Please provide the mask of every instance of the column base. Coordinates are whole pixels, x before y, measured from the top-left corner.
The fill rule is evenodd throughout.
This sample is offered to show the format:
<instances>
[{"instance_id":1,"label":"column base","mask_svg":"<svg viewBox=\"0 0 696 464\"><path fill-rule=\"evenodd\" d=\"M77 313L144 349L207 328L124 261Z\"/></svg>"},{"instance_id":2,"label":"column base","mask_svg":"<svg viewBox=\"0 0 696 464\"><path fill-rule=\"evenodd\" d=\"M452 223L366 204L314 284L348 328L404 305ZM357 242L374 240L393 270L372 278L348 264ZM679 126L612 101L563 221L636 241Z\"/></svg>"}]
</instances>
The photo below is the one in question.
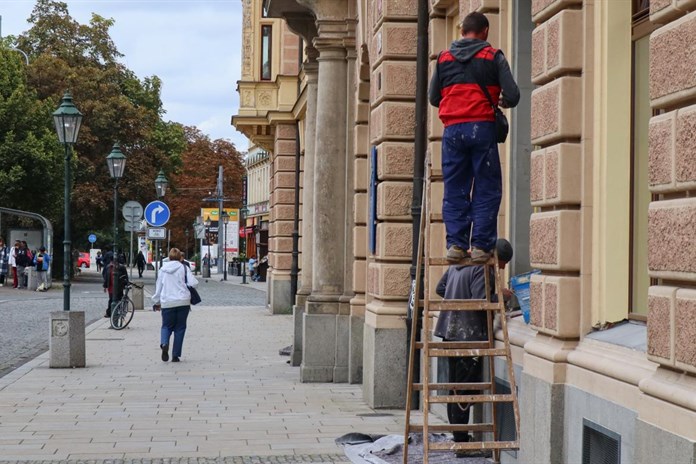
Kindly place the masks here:
<instances>
[{"instance_id":1,"label":"column base","mask_svg":"<svg viewBox=\"0 0 696 464\"><path fill-rule=\"evenodd\" d=\"M50 368L83 368L86 364L85 333L85 313L82 311L57 311L51 312L50 319L50 335L49 348L50 352L49 365Z\"/></svg>"},{"instance_id":2,"label":"column base","mask_svg":"<svg viewBox=\"0 0 696 464\"><path fill-rule=\"evenodd\" d=\"M272 314L291 314L293 305L291 291L290 275L278 274L274 273L271 277L269 284L269 308Z\"/></svg>"},{"instance_id":3,"label":"column base","mask_svg":"<svg viewBox=\"0 0 696 464\"><path fill-rule=\"evenodd\" d=\"M317 302L307 302L307 309L302 316L302 356L300 376L302 382L326 382L343 383L348 381L349 336L350 316L343 316L334 314L310 313L310 306ZM320 303L325 310L330 303ZM336 301L332 305L337 306Z\"/></svg>"},{"instance_id":4,"label":"column base","mask_svg":"<svg viewBox=\"0 0 696 464\"><path fill-rule=\"evenodd\" d=\"M371 408L404 408L406 395L407 346L406 341L406 329L388 328L376 328L364 323L363 343L363 394L365 400Z\"/></svg>"},{"instance_id":5,"label":"column base","mask_svg":"<svg viewBox=\"0 0 696 464\"><path fill-rule=\"evenodd\" d=\"M522 372L519 384L519 395L520 417L523 430L521 430L519 462L532 462L542 464L549 464L563 462L563 446L559 446L559 443L564 443L564 422L563 418L564 404L564 384L552 384L526 373Z\"/></svg>"},{"instance_id":6,"label":"column base","mask_svg":"<svg viewBox=\"0 0 696 464\"><path fill-rule=\"evenodd\" d=\"M348 376L348 382L352 384L360 384L363 380L363 349L364 321L364 317L356 316L350 316L349 343Z\"/></svg>"},{"instance_id":7,"label":"column base","mask_svg":"<svg viewBox=\"0 0 696 464\"><path fill-rule=\"evenodd\" d=\"M294 335L291 356L291 365L296 367L301 365L302 361L303 339L303 317L305 313L305 307L298 304L293 307L293 317Z\"/></svg>"}]
</instances>

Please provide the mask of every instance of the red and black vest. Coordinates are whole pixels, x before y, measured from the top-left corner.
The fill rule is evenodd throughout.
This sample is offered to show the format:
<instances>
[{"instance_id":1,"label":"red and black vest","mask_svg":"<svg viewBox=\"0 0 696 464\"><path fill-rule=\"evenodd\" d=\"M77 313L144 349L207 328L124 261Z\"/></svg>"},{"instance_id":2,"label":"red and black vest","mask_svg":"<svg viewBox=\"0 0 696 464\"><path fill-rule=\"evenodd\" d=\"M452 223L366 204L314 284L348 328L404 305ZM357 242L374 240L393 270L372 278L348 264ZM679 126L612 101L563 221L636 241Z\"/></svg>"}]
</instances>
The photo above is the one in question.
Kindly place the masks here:
<instances>
[{"instance_id":1,"label":"red and black vest","mask_svg":"<svg viewBox=\"0 0 696 464\"><path fill-rule=\"evenodd\" d=\"M498 105L501 89L497 75L497 67L494 61L495 56L498 50L488 46L476 53L472 59L466 62L461 62L456 59L449 50L443 51L439 56L437 65L442 99L439 106L439 117L445 126L466 122L487 121L495 121L494 113L485 95L474 77L474 72L481 83L486 86L495 105Z\"/></svg>"}]
</instances>

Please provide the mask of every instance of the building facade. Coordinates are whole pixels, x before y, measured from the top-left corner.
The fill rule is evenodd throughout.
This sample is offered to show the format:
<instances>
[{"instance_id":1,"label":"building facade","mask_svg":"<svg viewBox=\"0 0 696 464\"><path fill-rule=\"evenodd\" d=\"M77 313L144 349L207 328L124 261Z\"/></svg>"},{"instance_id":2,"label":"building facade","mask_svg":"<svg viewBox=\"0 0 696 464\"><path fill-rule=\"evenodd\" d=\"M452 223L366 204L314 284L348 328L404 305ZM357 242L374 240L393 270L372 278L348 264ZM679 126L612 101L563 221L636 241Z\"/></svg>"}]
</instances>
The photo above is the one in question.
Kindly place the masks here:
<instances>
[{"instance_id":1,"label":"building facade","mask_svg":"<svg viewBox=\"0 0 696 464\"><path fill-rule=\"evenodd\" d=\"M505 455L505 462L544 463L581 462L591 436L619 451L621 463L690 462L696 459L696 317L696 73L696 0L432 0L428 2L428 58L432 68L438 53L459 36L458 22L471 11L485 12L491 24L490 44L505 51L523 95L519 107L508 112L512 135L500 148L505 192L499 215L499 235L508 238L516 249L511 275L540 268L531 285L531 324L514 317L509 326L518 379L522 421L520 452ZM292 189L295 173L300 173L300 201L271 202L271 236L274 217L283 224L284 239L292 236L293 227L285 223L299 204L300 289L294 302L295 346L293 357L303 381L362 383L365 400L373 407L404 407L407 347L405 320L410 283L414 142L419 131L424 131L433 172L431 248L445 254L444 227L440 221L443 189L439 180L442 127L435 108L428 108L427 124L416 124L416 87L424 84L416 79L418 0L276 0L254 3L301 38L301 61L295 83L296 92L272 131L249 135L254 141L267 137L272 160L298 154L302 169L272 169L271 188ZM293 256L283 257L289 241L270 239L271 255L278 246L277 270L281 276ZM254 45L260 36L244 37Z\"/></svg>"},{"instance_id":2,"label":"building facade","mask_svg":"<svg viewBox=\"0 0 696 464\"><path fill-rule=\"evenodd\" d=\"M249 257L260 259L268 255L270 204L270 178L271 164L269 152L257 146L252 146L248 151L244 159L244 163L247 175L246 190L246 204L247 208L245 224L245 230L239 232L245 239L246 250L241 250Z\"/></svg>"}]
</instances>

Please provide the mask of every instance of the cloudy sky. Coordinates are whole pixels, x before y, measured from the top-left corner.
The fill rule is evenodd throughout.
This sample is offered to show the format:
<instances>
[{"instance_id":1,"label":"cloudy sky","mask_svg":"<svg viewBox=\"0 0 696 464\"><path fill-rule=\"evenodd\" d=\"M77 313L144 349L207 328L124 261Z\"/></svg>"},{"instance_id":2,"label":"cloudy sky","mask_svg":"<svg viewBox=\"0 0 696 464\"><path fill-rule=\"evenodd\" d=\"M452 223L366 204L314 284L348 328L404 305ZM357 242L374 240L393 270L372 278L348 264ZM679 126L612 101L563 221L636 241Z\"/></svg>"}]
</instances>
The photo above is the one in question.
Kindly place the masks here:
<instances>
[{"instance_id":1,"label":"cloudy sky","mask_svg":"<svg viewBox=\"0 0 696 464\"><path fill-rule=\"evenodd\" d=\"M125 55L121 60L140 77L158 75L163 81L162 98L166 112L165 118L188 125L195 125L213 139L222 138L229 139L242 151L247 149L247 139L230 125L230 118L238 110L238 96L235 82L240 78L242 9L240 0L87 0L77 1L67 0L71 16L81 23L88 23L93 12L115 20L111 35L120 52ZM2 19L2 36L17 35L29 28L27 20L34 6L34 0L0 0L0 15Z\"/></svg>"}]
</instances>

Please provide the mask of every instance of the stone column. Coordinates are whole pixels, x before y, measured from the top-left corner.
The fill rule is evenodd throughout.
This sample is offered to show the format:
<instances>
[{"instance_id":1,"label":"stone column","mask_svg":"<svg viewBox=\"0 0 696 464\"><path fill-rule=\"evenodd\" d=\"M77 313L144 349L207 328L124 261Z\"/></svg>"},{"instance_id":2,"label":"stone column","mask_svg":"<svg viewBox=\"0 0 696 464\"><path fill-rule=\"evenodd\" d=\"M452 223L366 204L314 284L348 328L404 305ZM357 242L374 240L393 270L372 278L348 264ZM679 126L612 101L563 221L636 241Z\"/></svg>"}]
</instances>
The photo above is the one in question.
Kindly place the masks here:
<instances>
[{"instance_id":1,"label":"stone column","mask_svg":"<svg viewBox=\"0 0 696 464\"><path fill-rule=\"evenodd\" d=\"M311 292L312 276L313 208L315 142L316 132L316 115L318 74L317 51L311 45L305 49L310 60L304 63L303 68L306 80L306 104L305 125L304 164L302 200L302 216L301 247L302 251L301 260L301 285L296 296L295 305L293 309L294 321L294 337L293 350L291 356L291 365L300 366L302 359L302 345L303 317L307 298Z\"/></svg>"},{"instance_id":2,"label":"stone column","mask_svg":"<svg viewBox=\"0 0 696 464\"><path fill-rule=\"evenodd\" d=\"M347 93L347 69L346 52L341 29L345 30L345 24L340 21L318 21L319 35L313 42L319 53L316 129L316 135L314 168L312 264L312 290L307 299L303 325L303 359L301 367L301 381L306 382L333 382L336 356L337 316L339 312L339 301L343 293L345 265L344 245L345 239L345 184Z\"/></svg>"}]
</instances>

